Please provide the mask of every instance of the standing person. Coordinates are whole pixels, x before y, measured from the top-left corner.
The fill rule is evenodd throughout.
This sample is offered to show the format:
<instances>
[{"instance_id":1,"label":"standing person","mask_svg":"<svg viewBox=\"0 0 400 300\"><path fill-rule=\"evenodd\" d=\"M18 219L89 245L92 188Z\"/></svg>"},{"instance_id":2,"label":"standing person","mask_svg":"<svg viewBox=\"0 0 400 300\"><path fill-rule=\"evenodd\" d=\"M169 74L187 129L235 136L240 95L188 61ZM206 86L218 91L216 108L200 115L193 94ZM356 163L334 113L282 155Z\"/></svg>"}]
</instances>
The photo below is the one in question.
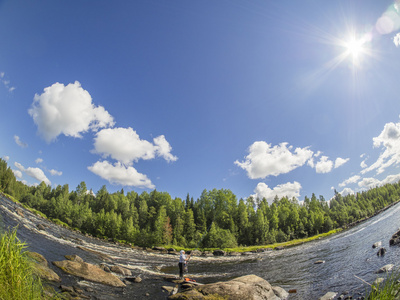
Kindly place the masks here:
<instances>
[{"instance_id":1,"label":"standing person","mask_svg":"<svg viewBox=\"0 0 400 300\"><path fill-rule=\"evenodd\" d=\"M190 257L190 255L188 255L188 258L185 254L185 252L186 251L182 250L180 252L179 264L178 264L179 266L180 278L184 278L183 277L184 268L187 262Z\"/></svg>"}]
</instances>

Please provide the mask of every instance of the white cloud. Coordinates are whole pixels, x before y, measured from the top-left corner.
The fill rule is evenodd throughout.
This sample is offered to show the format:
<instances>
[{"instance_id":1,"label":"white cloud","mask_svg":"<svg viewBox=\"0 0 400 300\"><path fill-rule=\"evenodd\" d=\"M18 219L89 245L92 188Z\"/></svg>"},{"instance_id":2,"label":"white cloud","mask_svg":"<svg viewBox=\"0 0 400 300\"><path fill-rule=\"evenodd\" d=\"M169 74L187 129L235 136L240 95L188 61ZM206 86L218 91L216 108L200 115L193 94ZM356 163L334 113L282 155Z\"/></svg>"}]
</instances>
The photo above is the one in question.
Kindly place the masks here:
<instances>
[{"instance_id":1,"label":"white cloud","mask_svg":"<svg viewBox=\"0 0 400 300\"><path fill-rule=\"evenodd\" d=\"M329 173L333 168L333 162L326 156L321 156L320 160L316 163L315 168L317 173Z\"/></svg>"},{"instance_id":2,"label":"white cloud","mask_svg":"<svg viewBox=\"0 0 400 300\"><path fill-rule=\"evenodd\" d=\"M23 176L21 171L19 170L12 170L16 178L20 178L21 180L22 176Z\"/></svg>"},{"instance_id":3,"label":"white cloud","mask_svg":"<svg viewBox=\"0 0 400 300\"><path fill-rule=\"evenodd\" d=\"M360 167L363 168L363 169L368 167L369 166L365 163L366 159L364 160L360 163Z\"/></svg>"},{"instance_id":4,"label":"white cloud","mask_svg":"<svg viewBox=\"0 0 400 300\"><path fill-rule=\"evenodd\" d=\"M12 86L10 86L10 81L5 79L5 74L4 72L0 72L0 81L4 86L10 93L14 91L16 88Z\"/></svg>"},{"instance_id":5,"label":"white cloud","mask_svg":"<svg viewBox=\"0 0 400 300\"><path fill-rule=\"evenodd\" d=\"M8 156L4 156L3 159L7 162L8 161L10 157Z\"/></svg>"},{"instance_id":6,"label":"white cloud","mask_svg":"<svg viewBox=\"0 0 400 300\"><path fill-rule=\"evenodd\" d=\"M23 148L29 147L28 146L26 143L22 142L19 136L15 135L14 136L14 140L18 146L22 147Z\"/></svg>"},{"instance_id":7,"label":"white cloud","mask_svg":"<svg viewBox=\"0 0 400 300\"><path fill-rule=\"evenodd\" d=\"M394 36L393 41L397 48L398 47L400 46L400 33L398 33Z\"/></svg>"},{"instance_id":8,"label":"white cloud","mask_svg":"<svg viewBox=\"0 0 400 300\"><path fill-rule=\"evenodd\" d=\"M158 155L169 161L174 161L178 158L174 156L169 152L173 149L172 148L163 135L156 138L154 138L154 144L145 140L141 140L138 134L131 128L108 128L100 131L96 134L93 153L101 154L105 158L109 156L114 159L126 165L131 165L140 159L146 160L153 159Z\"/></svg>"},{"instance_id":9,"label":"white cloud","mask_svg":"<svg viewBox=\"0 0 400 300\"><path fill-rule=\"evenodd\" d=\"M248 177L254 179L265 178L270 175L277 176L281 174L287 173L303 165L312 157L313 153L308 147L304 148L297 148L292 152L292 146L287 147L288 143L283 143L271 147L271 145L263 141L256 141L249 148L249 154L245 157L245 161L240 162L236 159L235 164L247 171Z\"/></svg>"},{"instance_id":10,"label":"white cloud","mask_svg":"<svg viewBox=\"0 0 400 300\"><path fill-rule=\"evenodd\" d=\"M350 188L345 188L339 193L343 196L352 195L350 194L355 194L355 192Z\"/></svg>"},{"instance_id":11,"label":"white cloud","mask_svg":"<svg viewBox=\"0 0 400 300\"><path fill-rule=\"evenodd\" d=\"M38 158L34 161L38 164L43 162L43 159L41 158Z\"/></svg>"},{"instance_id":12,"label":"white cloud","mask_svg":"<svg viewBox=\"0 0 400 300\"><path fill-rule=\"evenodd\" d=\"M261 199L266 198L270 204L277 195L279 199L286 196L290 199L294 197L297 198L300 196L300 189L302 188L301 184L295 181L296 182L291 183L289 182L284 184L278 185L272 189L268 187L268 185L262 182L258 183L257 186L254 190L255 194L251 196L256 199L257 198Z\"/></svg>"},{"instance_id":13,"label":"white cloud","mask_svg":"<svg viewBox=\"0 0 400 300\"><path fill-rule=\"evenodd\" d=\"M61 134L68 136L80 138L82 133L92 130L97 130L105 127L114 125L113 117L101 106L96 106L92 103L92 99L88 91L84 90L77 80L75 83L64 86L64 84L56 83L49 87L45 88L43 93L39 95L35 95L34 100L31 107L28 111L38 128L39 134L49 143L57 138Z\"/></svg>"},{"instance_id":14,"label":"white cloud","mask_svg":"<svg viewBox=\"0 0 400 300\"><path fill-rule=\"evenodd\" d=\"M382 148L383 150L376 162L361 171L362 175L366 173L375 169L378 175L384 172L386 168L400 163L400 123L394 123L390 122L385 125L383 130L378 137L373 137L373 144L374 148Z\"/></svg>"},{"instance_id":15,"label":"white cloud","mask_svg":"<svg viewBox=\"0 0 400 300\"><path fill-rule=\"evenodd\" d=\"M90 171L113 184L117 184L125 186L132 186L146 188L155 188L150 179L148 179L146 175L137 172L135 168L131 167L127 167L118 162L113 165L107 161L99 161L92 165L88 167Z\"/></svg>"},{"instance_id":16,"label":"white cloud","mask_svg":"<svg viewBox=\"0 0 400 300\"><path fill-rule=\"evenodd\" d=\"M379 180L375 178L365 178L358 183L359 187L367 189L375 188L377 186L382 186L386 184L389 184L398 182L400 179L400 174L396 174L394 175L390 175L385 178L386 179L380 180Z\"/></svg>"},{"instance_id":17,"label":"white cloud","mask_svg":"<svg viewBox=\"0 0 400 300\"><path fill-rule=\"evenodd\" d=\"M355 183L359 181L361 177L359 175L355 175L351 177L339 184L340 187L343 187L349 184L351 184Z\"/></svg>"},{"instance_id":18,"label":"white cloud","mask_svg":"<svg viewBox=\"0 0 400 300\"><path fill-rule=\"evenodd\" d=\"M50 174L54 176L61 176L62 174L62 172L61 171L57 171L57 170L52 169L48 171L50 172Z\"/></svg>"},{"instance_id":19,"label":"white cloud","mask_svg":"<svg viewBox=\"0 0 400 300\"><path fill-rule=\"evenodd\" d=\"M39 168L31 168L33 167L24 168L20 163L16 162L14 164L20 171L37 180L40 182L44 181L47 185L51 185L51 184L50 180L46 177L43 171Z\"/></svg>"},{"instance_id":20,"label":"white cloud","mask_svg":"<svg viewBox=\"0 0 400 300\"><path fill-rule=\"evenodd\" d=\"M339 157L337 159L336 157L334 168L337 168L343 165L349 161L349 158L344 159Z\"/></svg>"}]
</instances>

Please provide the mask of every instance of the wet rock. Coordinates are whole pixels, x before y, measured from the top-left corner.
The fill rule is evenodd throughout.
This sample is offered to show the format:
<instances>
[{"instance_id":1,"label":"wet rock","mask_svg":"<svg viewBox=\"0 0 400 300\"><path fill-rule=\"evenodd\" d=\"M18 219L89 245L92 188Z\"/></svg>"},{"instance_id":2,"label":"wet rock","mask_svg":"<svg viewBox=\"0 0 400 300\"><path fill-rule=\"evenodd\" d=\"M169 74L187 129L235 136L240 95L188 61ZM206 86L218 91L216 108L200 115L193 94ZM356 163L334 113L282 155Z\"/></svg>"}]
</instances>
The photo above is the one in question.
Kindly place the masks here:
<instances>
[{"instance_id":1,"label":"wet rock","mask_svg":"<svg viewBox=\"0 0 400 300\"><path fill-rule=\"evenodd\" d=\"M394 266L393 264L388 264L384 266L375 272L376 273L383 273L388 272L392 270Z\"/></svg>"},{"instance_id":2,"label":"wet rock","mask_svg":"<svg viewBox=\"0 0 400 300\"><path fill-rule=\"evenodd\" d=\"M61 285L60 288L63 292L74 293L75 293L75 292L72 286L67 286Z\"/></svg>"},{"instance_id":3,"label":"wet rock","mask_svg":"<svg viewBox=\"0 0 400 300\"><path fill-rule=\"evenodd\" d=\"M120 266L114 265L115 266L111 266L110 270L115 273L120 274L126 276L130 276L132 275L131 271L127 269Z\"/></svg>"},{"instance_id":4,"label":"wet rock","mask_svg":"<svg viewBox=\"0 0 400 300\"><path fill-rule=\"evenodd\" d=\"M382 246L382 242L381 241L374 243L372 246L372 248L377 248Z\"/></svg>"},{"instance_id":5,"label":"wet rock","mask_svg":"<svg viewBox=\"0 0 400 300\"><path fill-rule=\"evenodd\" d=\"M216 249L218 250L214 250L213 253L214 256L225 256L226 252L222 250Z\"/></svg>"},{"instance_id":6,"label":"wet rock","mask_svg":"<svg viewBox=\"0 0 400 300\"><path fill-rule=\"evenodd\" d=\"M172 286L162 286L162 289L168 292L168 293L172 293L172 292L174 289L174 287Z\"/></svg>"},{"instance_id":7,"label":"wet rock","mask_svg":"<svg viewBox=\"0 0 400 300\"><path fill-rule=\"evenodd\" d=\"M152 250L157 251L164 252L168 251L163 247L153 247Z\"/></svg>"},{"instance_id":8,"label":"wet rock","mask_svg":"<svg viewBox=\"0 0 400 300\"><path fill-rule=\"evenodd\" d=\"M323 260L317 260L319 261L315 261L314 264L322 264L326 262Z\"/></svg>"},{"instance_id":9,"label":"wet rock","mask_svg":"<svg viewBox=\"0 0 400 300\"><path fill-rule=\"evenodd\" d=\"M329 292L327 293L323 296L318 299L320 300L332 300L336 297L337 293L333 292Z\"/></svg>"},{"instance_id":10,"label":"wet rock","mask_svg":"<svg viewBox=\"0 0 400 300\"><path fill-rule=\"evenodd\" d=\"M378 285L384 281L384 278L380 278L380 277L376 279L373 283L373 285L377 286Z\"/></svg>"},{"instance_id":11,"label":"wet rock","mask_svg":"<svg viewBox=\"0 0 400 300\"><path fill-rule=\"evenodd\" d=\"M67 260L80 262L84 262L82 258L77 255L66 255L64 256Z\"/></svg>"},{"instance_id":12,"label":"wet rock","mask_svg":"<svg viewBox=\"0 0 400 300\"><path fill-rule=\"evenodd\" d=\"M389 245L391 246L396 245L400 243L400 230L398 231L394 234L392 236L390 240L389 241Z\"/></svg>"},{"instance_id":13,"label":"wet rock","mask_svg":"<svg viewBox=\"0 0 400 300\"><path fill-rule=\"evenodd\" d=\"M224 297L231 300L254 299L262 299L266 300L277 299L272 287L267 281L255 275L247 275L225 282L220 282L204 285L196 286L187 290L168 297L171 300L206 299L207 295L212 295L216 297Z\"/></svg>"},{"instance_id":14,"label":"wet rock","mask_svg":"<svg viewBox=\"0 0 400 300\"><path fill-rule=\"evenodd\" d=\"M198 250L193 250L188 253L192 256L201 256L202 254L202 252Z\"/></svg>"},{"instance_id":15,"label":"wet rock","mask_svg":"<svg viewBox=\"0 0 400 300\"><path fill-rule=\"evenodd\" d=\"M172 248L168 248L167 251L172 252L176 252L176 249Z\"/></svg>"},{"instance_id":16,"label":"wet rock","mask_svg":"<svg viewBox=\"0 0 400 300\"><path fill-rule=\"evenodd\" d=\"M29 257L36 263L34 266L34 273L42 279L44 280L56 282L61 282L61 280L57 273L56 273L51 269L48 267L48 263L46 259L40 254L35 252L31 252L27 251L26 254Z\"/></svg>"},{"instance_id":17,"label":"wet rock","mask_svg":"<svg viewBox=\"0 0 400 300\"><path fill-rule=\"evenodd\" d=\"M46 229L44 225L42 224L37 224L36 227L40 230L44 231Z\"/></svg>"},{"instance_id":18,"label":"wet rock","mask_svg":"<svg viewBox=\"0 0 400 300\"><path fill-rule=\"evenodd\" d=\"M239 256L242 254L238 252L230 252L229 251L228 256Z\"/></svg>"},{"instance_id":19,"label":"wet rock","mask_svg":"<svg viewBox=\"0 0 400 300\"><path fill-rule=\"evenodd\" d=\"M90 281L96 282L112 286L119 287L125 287L126 285L116 276L110 273L108 273L96 266L88 263L73 261L66 260L62 261L57 261L51 262L56 266L63 270L63 271L72 275L80 277Z\"/></svg>"},{"instance_id":20,"label":"wet rock","mask_svg":"<svg viewBox=\"0 0 400 300\"><path fill-rule=\"evenodd\" d=\"M142 278L138 276L138 278L137 276L134 280L135 283L141 283L142 282Z\"/></svg>"},{"instance_id":21,"label":"wet rock","mask_svg":"<svg viewBox=\"0 0 400 300\"><path fill-rule=\"evenodd\" d=\"M386 252L386 249L382 247L382 248L379 249L377 253L377 256L384 256Z\"/></svg>"},{"instance_id":22,"label":"wet rock","mask_svg":"<svg viewBox=\"0 0 400 300\"><path fill-rule=\"evenodd\" d=\"M282 246L277 246L279 247L276 247L273 249L278 250L282 250L286 249Z\"/></svg>"},{"instance_id":23,"label":"wet rock","mask_svg":"<svg viewBox=\"0 0 400 300\"><path fill-rule=\"evenodd\" d=\"M84 247L80 246L77 246L77 248L91 253L96 255L102 260L108 262L112 262L112 260L110 256L100 252Z\"/></svg>"},{"instance_id":24,"label":"wet rock","mask_svg":"<svg viewBox=\"0 0 400 300\"><path fill-rule=\"evenodd\" d=\"M200 256L207 257L212 257L213 255L213 253L209 251L203 251L202 255Z\"/></svg>"},{"instance_id":25,"label":"wet rock","mask_svg":"<svg viewBox=\"0 0 400 300\"><path fill-rule=\"evenodd\" d=\"M287 291L280 287L276 286L275 286L271 288L273 289L273 291L276 296L282 300L288 299L289 295L289 293Z\"/></svg>"}]
</instances>

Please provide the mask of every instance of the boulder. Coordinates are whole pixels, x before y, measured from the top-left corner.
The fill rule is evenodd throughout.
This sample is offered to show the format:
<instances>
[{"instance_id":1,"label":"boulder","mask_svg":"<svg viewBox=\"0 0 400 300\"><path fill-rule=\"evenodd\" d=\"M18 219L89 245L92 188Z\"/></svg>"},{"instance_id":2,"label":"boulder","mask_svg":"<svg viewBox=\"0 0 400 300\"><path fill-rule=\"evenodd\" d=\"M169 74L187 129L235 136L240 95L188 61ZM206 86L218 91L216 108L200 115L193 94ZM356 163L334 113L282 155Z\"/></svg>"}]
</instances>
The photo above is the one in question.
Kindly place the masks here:
<instances>
[{"instance_id":1,"label":"boulder","mask_svg":"<svg viewBox=\"0 0 400 300\"><path fill-rule=\"evenodd\" d=\"M375 272L376 273L383 273L388 272L392 270L394 266L393 264L388 264L384 266Z\"/></svg>"},{"instance_id":2,"label":"boulder","mask_svg":"<svg viewBox=\"0 0 400 300\"><path fill-rule=\"evenodd\" d=\"M53 270L48 267L48 263L46 259L40 254L35 252L26 252L26 255L32 259L36 263L34 266L34 274L35 274L39 277L44 280L56 282L61 282L61 278Z\"/></svg>"},{"instance_id":3,"label":"boulder","mask_svg":"<svg viewBox=\"0 0 400 300\"><path fill-rule=\"evenodd\" d=\"M218 297L233 300L248 300L252 299L277 300L281 299L276 296L272 287L267 281L255 275L247 275L228 281L196 286L187 290L168 297L171 300L178 300L203 299L207 299L211 296L214 296L216 300Z\"/></svg>"},{"instance_id":4,"label":"boulder","mask_svg":"<svg viewBox=\"0 0 400 300\"><path fill-rule=\"evenodd\" d=\"M384 278L378 277L373 283L374 286L377 286L385 280Z\"/></svg>"},{"instance_id":5,"label":"boulder","mask_svg":"<svg viewBox=\"0 0 400 300\"><path fill-rule=\"evenodd\" d=\"M382 242L381 241L374 243L372 246L372 248L377 248L382 246Z\"/></svg>"},{"instance_id":6,"label":"boulder","mask_svg":"<svg viewBox=\"0 0 400 300\"><path fill-rule=\"evenodd\" d=\"M77 255L65 255L64 257L68 260L72 261L83 262L85 261L80 257Z\"/></svg>"},{"instance_id":7,"label":"boulder","mask_svg":"<svg viewBox=\"0 0 400 300\"><path fill-rule=\"evenodd\" d=\"M201 256L202 254L202 252L198 250L193 250L188 253L192 256Z\"/></svg>"},{"instance_id":8,"label":"boulder","mask_svg":"<svg viewBox=\"0 0 400 300\"><path fill-rule=\"evenodd\" d=\"M126 285L116 276L110 273L108 273L96 266L88 263L75 261L63 260L65 261L57 261L51 262L56 266L63 270L63 271L72 275L77 276L89 281L96 282L116 287L125 287Z\"/></svg>"},{"instance_id":9,"label":"boulder","mask_svg":"<svg viewBox=\"0 0 400 300\"><path fill-rule=\"evenodd\" d=\"M132 275L131 271L127 269L120 266L114 265L115 266L111 266L110 270L115 273L120 274L126 276L130 276Z\"/></svg>"},{"instance_id":10,"label":"boulder","mask_svg":"<svg viewBox=\"0 0 400 300\"><path fill-rule=\"evenodd\" d=\"M274 294L280 299L285 300L283 299L288 299L289 295L289 293L287 291L280 287L276 286L272 287Z\"/></svg>"},{"instance_id":11,"label":"boulder","mask_svg":"<svg viewBox=\"0 0 400 300\"><path fill-rule=\"evenodd\" d=\"M214 250L213 253L214 256L225 256L226 252L225 254L225 251L217 249L218 250Z\"/></svg>"},{"instance_id":12,"label":"boulder","mask_svg":"<svg viewBox=\"0 0 400 300\"><path fill-rule=\"evenodd\" d=\"M386 249L382 247L382 248L379 249L377 253L378 256L384 256L386 252Z\"/></svg>"},{"instance_id":13,"label":"boulder","mask_svg":"<svg viewBox=\"0 0 400 300\"><path fill-rule=\"evenodd\" d=\"M398 231L394 234L392 236L390 240L389 241L389 245L391 246L396 245L400 243L400 230Z\"/></svg>"},{"instance_id":14,"label":"boulder","mask_svg":"<svg viewBox=\"0 0 400 300\"><path fill-rule=\"evenodd\" d=\"M329 292L327 293L323 296L318 299L320 300L332 300L336 297L337 293L333 292Z\"/></svg>"}]
</instances>

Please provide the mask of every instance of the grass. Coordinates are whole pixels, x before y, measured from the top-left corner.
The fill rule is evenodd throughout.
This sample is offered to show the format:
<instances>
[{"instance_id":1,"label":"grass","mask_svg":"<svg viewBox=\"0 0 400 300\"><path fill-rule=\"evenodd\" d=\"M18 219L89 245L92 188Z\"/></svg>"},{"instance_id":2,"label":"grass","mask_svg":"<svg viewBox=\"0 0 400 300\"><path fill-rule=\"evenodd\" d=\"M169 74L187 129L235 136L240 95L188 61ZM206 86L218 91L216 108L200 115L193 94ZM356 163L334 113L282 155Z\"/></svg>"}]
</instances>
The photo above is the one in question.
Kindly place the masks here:
<instances>
[{"instance_id":1,"label":"grass","mask_svg":"<svg viewBox=\"0 0 400 300\"><path fill-rule=\"evenodd\" d=\"M398 269L388 274L384 281L380 284L372 285L370 292L366 295L365 299L370 300L391 300L400 299L400 269Z\"/></svg>"},{"instance_id":2,"label":"grass","mask_svg":"<svg viewBox=\"0 0 400 300\"><path fill-rule=\"evenodd\" d=\"M17 230L15 229L11 231L8 231L1 235L0 242L0 299L5 300L25 299L29 300L38 299L42 299L42 285L40 279L33 275L33 266L23 251L27 245L19 240L16 235Z\"/></svg>"}]
</instances>

